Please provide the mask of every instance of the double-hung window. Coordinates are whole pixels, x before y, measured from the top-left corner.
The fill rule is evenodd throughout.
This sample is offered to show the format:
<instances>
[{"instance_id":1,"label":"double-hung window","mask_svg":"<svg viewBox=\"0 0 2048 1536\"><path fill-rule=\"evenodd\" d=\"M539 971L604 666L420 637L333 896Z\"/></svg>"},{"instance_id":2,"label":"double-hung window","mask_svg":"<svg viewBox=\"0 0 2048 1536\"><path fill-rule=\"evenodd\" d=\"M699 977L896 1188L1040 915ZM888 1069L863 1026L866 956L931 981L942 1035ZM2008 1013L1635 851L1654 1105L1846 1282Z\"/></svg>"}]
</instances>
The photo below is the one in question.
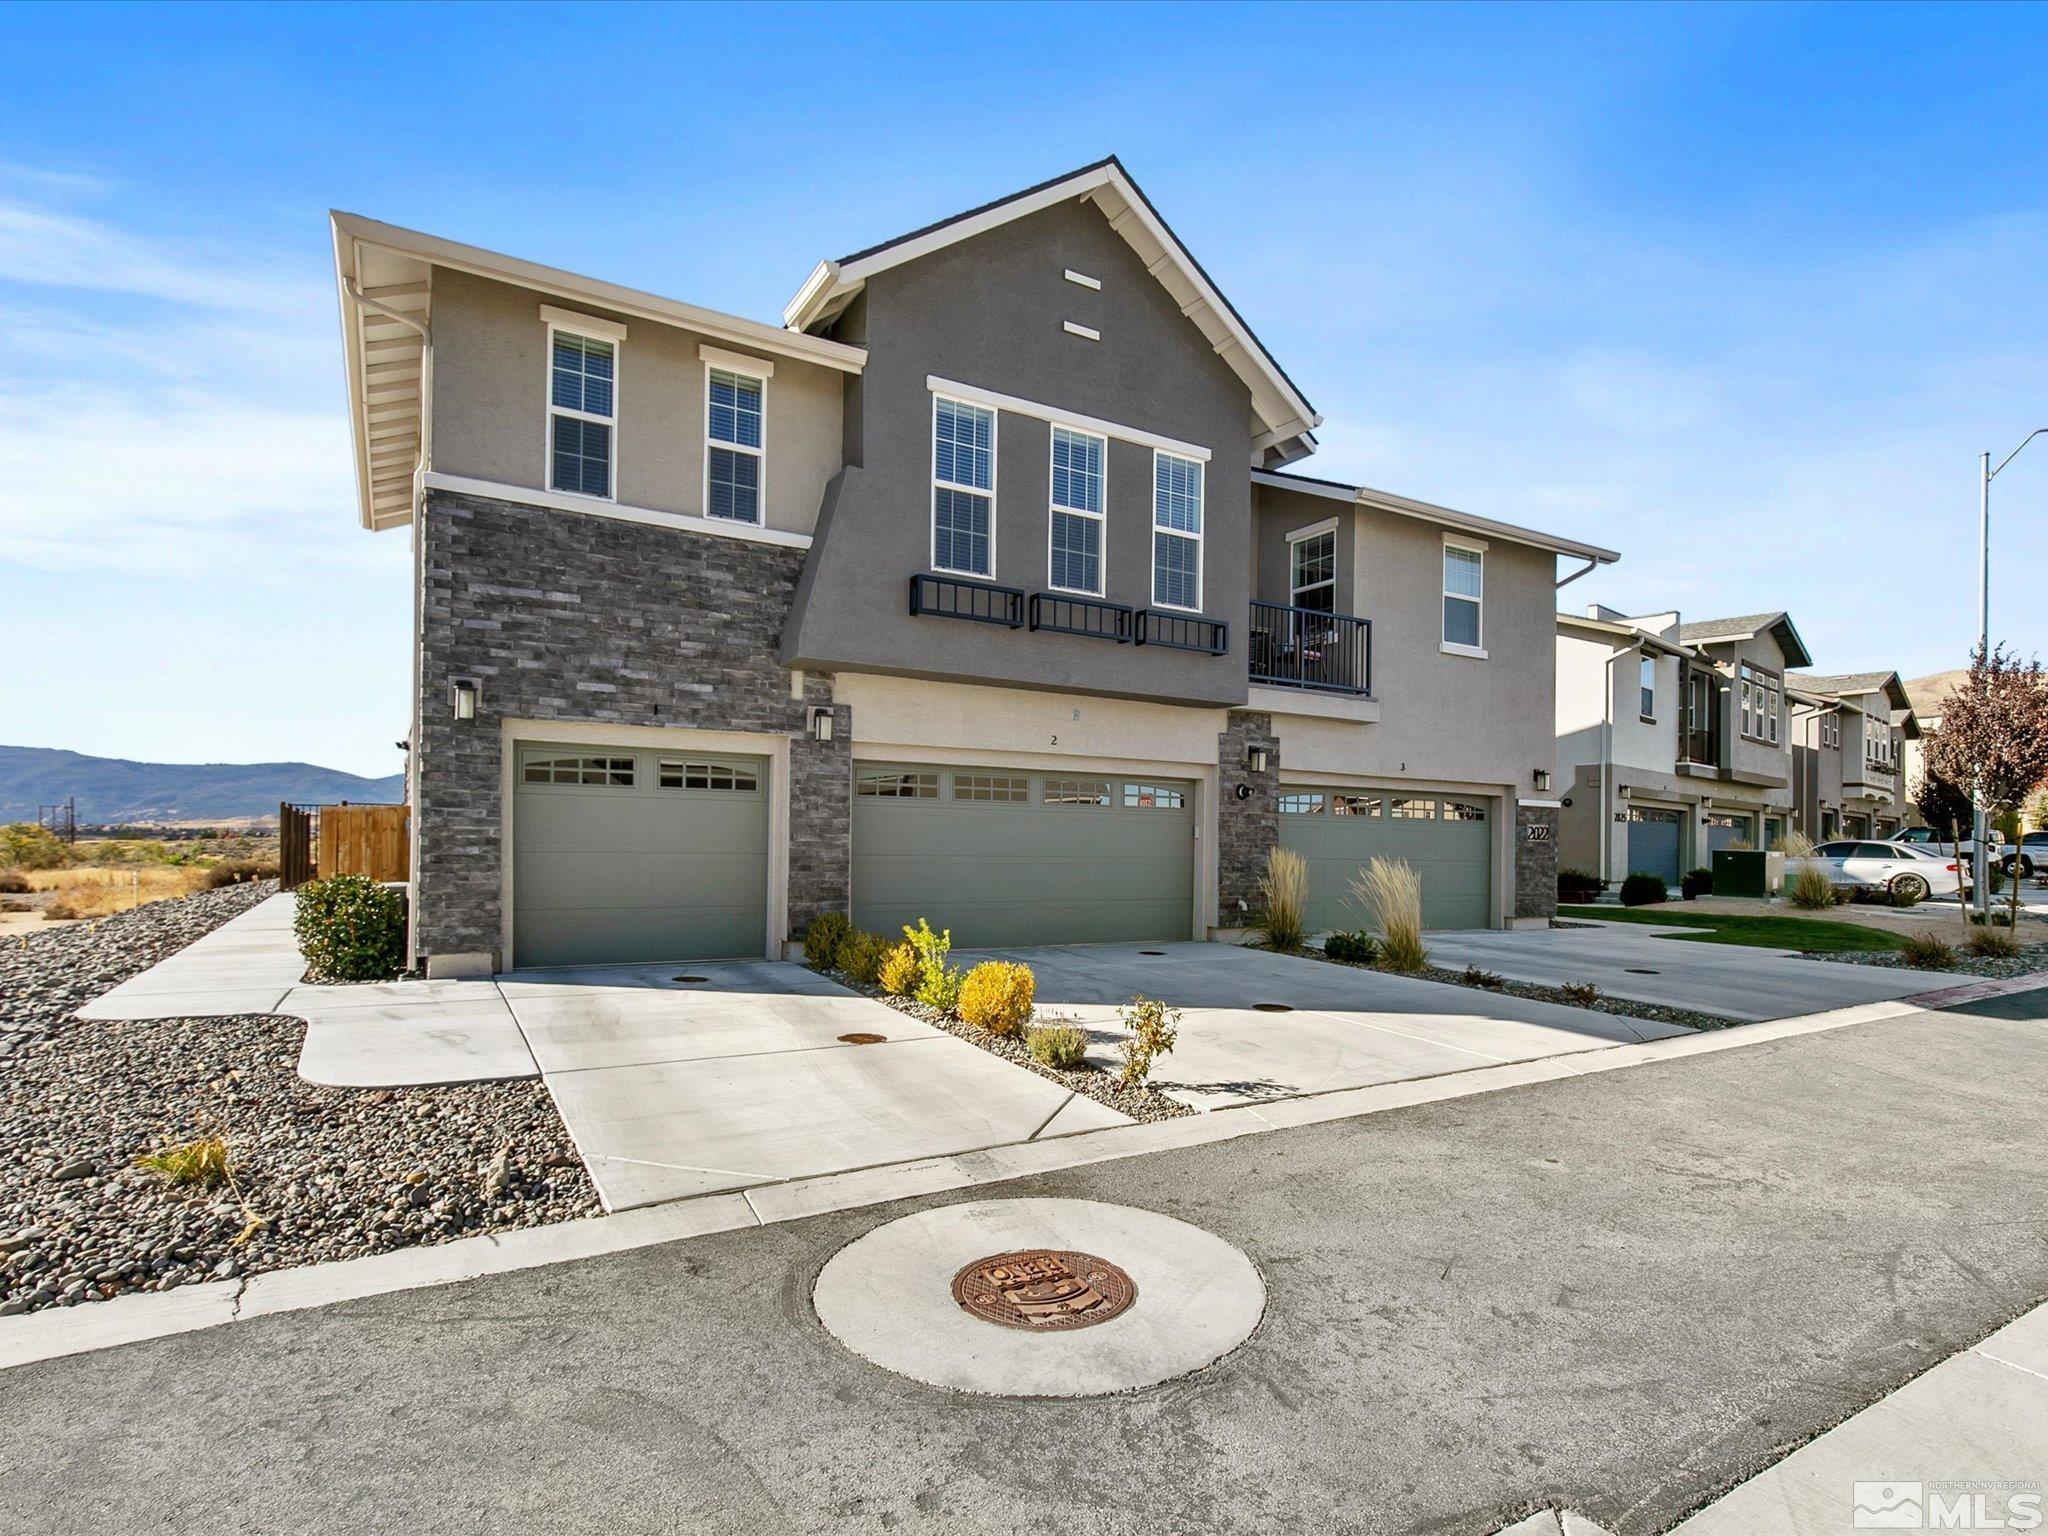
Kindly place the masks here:
<instances>
[{"instance_id":1,"label":"double-hung window","mask_svg":"<svg viewBox=\"0 0 2048 1536\"><path fill-rule=\"evenodd\" d=\"M1753 739L1776 744L1780 739L1781 683L1776 674L1745 662L1739 666L1740 706L1743 734Z\"/></svg>"},{"instance_id":2,"label":"double-hung window","mask_svg":"<svg viewBox=\"0 0 2048 1536\"><path fill-rule=\"evenodd\" d=\"M1153 547L1153 602L1159 606L1196 612L1201 606L1204 465L1199 461L1156 449L1155 464Z\"/></svg>"},{"instance_id":3,"label":"double-hung window","mask_svg":"<svg viewBox=\"0 0 2048 1536\"><path fill-rule=\"evenodd\" d=\"M1049 536L1049 585L1054 589L1095 596L1103 596L1104 494L1106 439L1057 425L1051 430L1051 496Z\"/></svg>"},{"instance_id":4,"label":"double-hung window","mask_svg":"<svg viewBox=\"0 0 2048 1536\"><path fill-rule=\"evenodd\" d=\"M706 444L706 514L711 517L753 524L761 524L764 457L764 408L765 382L762 378L707 363Z\"/></svg>"},{"instance_id":5,"label":"double-hung window","mask_svg":"<svg viewBox=\"0 0 2048 1536\"><path fill-rule=\"evenodd\" d=\"M1290 602L1293 607L1326 614L1335 612L1335 530L1326 530L1317 533L1294 536L1290 548Z\"/></svg>"},{"instance_id":6,"label":"double-hung window","mask_svg":"<svg viewBox=\"0 0 2048 1536\"><path fill-rule=\"evenodd\" d=\"M549 440L549 489L608 499L614 497L617 342L552 326L550 330Z\"/></svg>"},{"instance_id":7,"label":"double-hung window","mask_svg":"<svg viewBox=\"0 0 2048 1536\"><path fill-rule=\"evenodd\" d=\"M1443 547L1442 604L1442 642L1444 647L1465 654L1483 654L1483 615L1484 554L1481 548L1446 541Z\"/></svg>"},{"instance_id":8,"label":"double-hung window","mask_svg":"<svg viewBox=\"0 0 2048 1536\"><path fill-rule=\"evenodd\" d=\"M995 499L995 411L942 396L934 396L932 535L932 563L934 570L986 578L993 575Z\"/></svg>"},{"instance_id":9,"label":"double-hung window","mask_svg":"<svg viewBox=\"0 0 2048 1536\"><path fill-rule=\"evenodd\" d=\"M1656 666L1655 658L1647 655L1640 658L1639 677L1639 714L1642 719L1648 721L1655 718Z\"/></svg>"}]
</instances>

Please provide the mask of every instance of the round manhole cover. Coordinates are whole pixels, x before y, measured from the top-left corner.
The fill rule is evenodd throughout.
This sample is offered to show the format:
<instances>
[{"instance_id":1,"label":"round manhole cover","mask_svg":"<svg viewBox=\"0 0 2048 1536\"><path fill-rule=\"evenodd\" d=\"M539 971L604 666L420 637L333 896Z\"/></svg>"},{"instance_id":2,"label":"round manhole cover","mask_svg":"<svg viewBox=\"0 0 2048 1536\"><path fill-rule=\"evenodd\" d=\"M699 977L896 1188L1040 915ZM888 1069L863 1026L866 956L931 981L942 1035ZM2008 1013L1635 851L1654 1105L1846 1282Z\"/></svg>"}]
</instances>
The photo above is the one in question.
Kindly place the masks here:
<instances>
[{"instance_id":1,"label":"round manhole cover","mask_svg":"<svg viewBox=\"0 0 2048 1536\"><path fill-rule=\"evenodd\" d=\"M701 983L710 980L706 976L694 974L683 974L672 977L673 981L680 983Z\"/></svg>"},{"instance_id":2,"label":"round manhole cover","mask_svg":"<svg viewBox=\"0 0 2048 1536\"><path fill-rule=\"evenodd\" d=\"M884 1034L868 1032L854 1032L837 1036L838 1042L854 1045L866 1045L886 1042L887 1038Z\"/></svg>"},{"instance_id":3,"label":"round manhole cover","mask_svg":"<svg viewBox=\"0 0 2048 1536\"><path fill-rule=\"evenodd\" d=\"M1629 974L1655 975L1662 973L1658 970L1653 968L1639 968L1631 967L1626 968Z\"/></svg>"},{"instance_id":4,"label":"round manhole cover","mask_svg":"<svg viewBox=\"0 0 2048 1536\"><path fill-rule=\"evenodd\" d=\"M953 1277L952 1294L960 1307L974 1317L1003 1327L1034 1331L1068 1331L1109 1321L1126 1310L1136 1298L1136 1286L1124 1269L1093 1255L1067 1250L1033 1249L1002 1253L970 1262Z\"/></svg>"},{"instance_id":5,"label":"round manhole cover","mask_svg":"<svg viewBox=\"0 0 2048 1536\"><path fill-rule=\"evenodd\" d=\"M1273 1013L1283 1013L1293 1011L1290 1005L1270 1002L1260 1002L1253 1005L1254 1011Z\"/></svg>"}]
</instances>

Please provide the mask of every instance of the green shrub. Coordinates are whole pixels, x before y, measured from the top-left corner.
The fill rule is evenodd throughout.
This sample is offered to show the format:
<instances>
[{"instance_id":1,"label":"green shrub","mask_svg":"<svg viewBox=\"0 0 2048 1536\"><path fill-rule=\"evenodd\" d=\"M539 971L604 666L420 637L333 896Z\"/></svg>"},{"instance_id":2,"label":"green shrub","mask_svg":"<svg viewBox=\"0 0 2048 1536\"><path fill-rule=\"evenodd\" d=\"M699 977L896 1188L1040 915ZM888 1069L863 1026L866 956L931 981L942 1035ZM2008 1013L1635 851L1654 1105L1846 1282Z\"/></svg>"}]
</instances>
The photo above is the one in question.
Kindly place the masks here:
<instances>
[{"instance_id":1,"label":"green shrub","mask_svg":"<svg viewBox=\"0 0 2048 1536\"><path fill-rule=\"evenodd\" d=\"M958 990L958 1009L961 1020L1000 1036L1009 1036L1022 1029L1032 1014L1035 986L1030 967L1014 962L988 961L970 969Z\"/></svg>"},{"instance_id":2,"label":"green shrub","mask_svg":"<svg viewBox=\"0 0 2048 1536\"><path fill-rule=\"evenodd\" d=\"M887 948L877 974L877 983L886 994L897 997L909 997L918 985L920 970L918 956L914 947L908 942L899 942Z\"/></svg>"},{"instance_id":3,"label":"green shrub","mask_svg":"<svg viewBox=\"0 0 2048 1536\"><path fill-rule=\"evenodd\" d=\"M405 913L401 894L361 875L339 875L308 882L297 889L294 934L314 976L327 982L353 982L391 979L399 974L404 965Z\"/></svg>"},{"instance_id":4,"label":"green shrub","mask_svg":"<svg viewBox=\"0 0 2048 1536\"><path fill-rule=\"evenodd\" d=\"M903 931L916 956L918 975L912 995L916 1001L944 1013L953 1013L957 1006L961 979L959 970L946 964L951 944L950 928L935 934L926 919L920 917L915 928L905 924Z\"/></svg>"},{"instance_id":5,"label":"green shrub","mask_svg":"<svg viewBox=\"0 0 2048 1536\"><path fill-rule=\"evenodd\" d=\"M1714 888L1712 869L1696 868L1685 873L1681 881L1681 892L1685 900L1692 900L1702 895L1711 895Z\"/></svg>"},{"instance_id":6,"label":"green shrub","mask_svg":"<svg viewBox=\"0 0 2048 1536\"><path fill-rule=\"evenodd\" d=\"M1619 892L1622 905L1631 907L1660 903L1667 899L1668 887L1662 877L1644 872L1630 872L1623 881Z\"/></svg>"},{"instance_id":7,"label":"green shrub","mask_svg":"<svg viewBox=\"0 0 2048 1536\"><path fill-rule=\"evenodd\" d=\"M2019 955L2021 946L2013 934L2008 931L1985 927L1972 932L1965 944L1970 955L1980 958L2013 958Z\"/></svg>"},{"instance_id":8,"label":"green shrub","mask_svg":"<svg viewBox=\"0 0 2048 1536\"><path fill-rule=\"evenodd\" d=\"M1372 964L1378 959L1378 944L1370 934L1362 931L1346 932L1331 933L1324 941L1324 953L1330 959L1359 964Z\"/></svg>"},{"instance_id":9,"label":"green shrub","mask_svg":"<svg viewBox=\"0 0 2048 1536\"><path fill-rule=\"evenodd\" d=\"M815 916L806 929L803 942L806 964L819 971L833 969L837 961L839 948L852 931L851 923L844 914L828 910Z\"/></svg>"},{"instance_id":10,"label":"green shrub","mask_svg":"<svg viewBox=\"0 0 2048 1536\"><path fill-rule=\"evenodd\" d=\"M1560 869L1557 876L1559 901L1566 904L1585 904L1593 902L1598 896L1603 886L1602 880L1590 872L1574 869Z\"/></svg>"},{"instance_id":11,"label":"green shrub","mask_svg":"<svg viewBox=\"0 0 2048 1536\"><path fill-rule=\"evenodd\" d=\"M888 941L879 934L857 931L848 935L839 945L836 965L852 980L860 985L873 986L878 982L882 967L891 947Z\"/></svg>"},{"instance_id":12,"label":"green shrub","mask_svg":"<svg viewBox=\"0 0 2048 1536\"><path fill-rule=\"evenodd\" d=\"M1817 864L1803 863L1796 868L1785 886L1785 895L1791 905L1806 910L1824 910L1835 904L1835 890L1826 870Z\"/></svg>"},{"instance_id":13,"label":"green shrub","mask_svg":"<svg viewBox=\"0 0 2048 1536\"><path fill-rule=\"evenodd\" d=\"M14 868L0 868L0 894L15 895L28 894L33 888L21 870Z\"/></svg>"},{"instance_id":14,"label":"green shrub","mask_svg":"<svg viewBox=\"0 0 2048 1536\"><path fill-rule=\"evenodd\" d=\"M1308 893L1308 875L1306 860L1293 850L1276 847L1269 850L1266 869L1257 886L1261 906L1252 923L1268 949L1292 954L1300 949L1305 935L1305 916Z\"/></svg>"},{"instance_id":15,"label":"green shrub","mask_svg":"<svg viewBox=\"0 0 2048 1536\"><path fill-rule=\"evenodd\" d=\"M280 867L276 860L264 861L250 859L221 860L208 868L203 881L203 889L213 890L263 880L280 878Z\"/></svg>"},{"instance_id":16,"label":"green shrub","mask_svg":"<svg viewBox=\"0 0 2048 1536\"><path fill-rule=\"evenodd\" d=\"M1574 1006L1589 1007L1599 999L1598 987L1589 982L1572 982L1564 984L1558 989L1566 1001Z\"/></svg>"},{"instance_id":17,"label":"green shrub","mask_svg":"<svg viewBox=\"0 0 2048 1536\"><path fill-rule=\"evenodd\" d=\"M1033 1060L1045 1066L1059 1070L1073 1070L1083 1066L1088 1040L1082 1029L1070 1026L1039 1026L1031 1028L1027 1035L1027 1047Z\"/></svg>"},{"instance_id":18,"label":"green shrub","mask_svg":"<svg viewBox=\"0 0 2048 1536\"><path fill-rule=\"evenodd\" d=\"M71 861L70 848L46 827L33 822L14 822L0 826L0 864L16 866L25 870L43 870L63 867Z\"/></svg>"},{"instance_id":19,"label":"green shrub","mask_svg":"<svg viewBox=\"0 0 2048 1536\"><path fill-rule=\"evenodd\" d=\"M1907 965L1922 969L1947 969L1954 965L1956 956L1953 947L1939 935L1922 933L1907 936L1901 943L1900 952Z\"/></svg>"},{"instance_id":20,"label":"green shrub","mask_svg":"<svg viewBox=\"0 0 2048 1536\"><path fill-rule=\"evenodd\" d=\"M1475 965L1468 964L1460 978L1465 985L1489 990L1500 991L1505 989L1505 979L1498 974L1483 969Z\"/></svg>"},{"instance_id":21,"label":"green shrub","mask_svg":"<svg viewBox=\"0 0 2048 1536\"><path fill-rule=\"evenodd\" d=\"M1136 1086L1146 1081L1156 1056L1172 1051L1176 1043L1180 1013L1160 1000L1136 996L1130 1005L1119 1010L1119 1016L1128 1036L1120 1045L1119 1052L1123 1064L1119 1076L1125 1086Z\"/></svg>"}]
</instances>

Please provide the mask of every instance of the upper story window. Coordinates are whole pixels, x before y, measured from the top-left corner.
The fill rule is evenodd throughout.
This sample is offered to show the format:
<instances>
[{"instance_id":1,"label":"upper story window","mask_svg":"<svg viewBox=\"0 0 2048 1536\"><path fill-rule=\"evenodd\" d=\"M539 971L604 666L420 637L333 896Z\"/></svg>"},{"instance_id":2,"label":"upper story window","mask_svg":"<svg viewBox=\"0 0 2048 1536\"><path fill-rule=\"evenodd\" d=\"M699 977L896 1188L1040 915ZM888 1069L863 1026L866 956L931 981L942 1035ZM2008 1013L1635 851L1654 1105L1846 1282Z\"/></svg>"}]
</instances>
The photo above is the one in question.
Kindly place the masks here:
<instances>
[{"instance_id":1,"label":"upper story window","mask_svg":"<svg viewBox=\"0 0 2048 1536\"><path fill-rule=\"evenodd\" d=\"M1320 613L1335 613L1336 531L1326 530L1294 537L1290 545L1290 602L1292 606Z\"/></svg>"},{"instance_id":2,"label":"upper story window","mask_svg":"<svg viewBox=\"0 0 2048 1536\"><path fill-rule=\"evenodd\" d=\"M707 365L705 512L708 516L759 525L762 521L765 380L723 367Z\"/></svg>"},{"instance_id":3,"label":"upper story window","mask_svg":"<svg viewBox=\"0 0 2048 1536\"><path fill-rule=\"evenodd\" d=\"M617 342L550 327L549 448L549 489L610 499L614 496Z\"/></svg>"},{"instance_id":4,"label":"upper story window","mask_svg":"<svg viewBox=\"0 0 2048 1536\"><path fill-rule=\"evenodd\" d=\"M1481 547L1447 541L1443 547L1442 624L1442 642L1445 647L1469 654L1483 654L1483 615L1484 553Z\"/></svg>"},{"instance_id":5,"label":"upper story window","mask_svg":"<svg viewBox=\"0 0 2048 1536\"><path fill-rule=\"evenodd\" d=\"M1739 706L1742 733L1752 739L1776 745L1780 739L1781 686L1779 675L1744 661L1738 669Z\"/></svg>"},{"instance_id":6,"label":"upper story window","mask_svg":"<svg viewBox=\"0 0 2048 1536\"><path fill-rule=\"evenodd\" d=\"M1096 596L1103 595L1104 490L1106 439L1057 425L1051 431L1051 502L1049 536L1049 585L1055 589Z\"/></svg>"},{"instance_id":7,"label":"upper story window","mask_svg":"<svg viewBox=\"0 0 2048 1536\"><path fill-rule=\"evenodd\" d=\"M1641 718L1646 721L1654 721L1656 710L1656 659L1650 655L1640 658L1639 677L1639 710Z\"/></svg>"},{"instance_id":8,"label":"upper story window","mask_svg":"<svg viewBox=\"0 0 2048 1536\"><path fill-rule=\"evenodd\" d=\"M932 565L937 570L985 578L993 574L995 499L995 411L935 395L933 440Z\"/></svg>"},{"instance_id":9,"label":"upper story window","mask_svg":"<svg viewBox=\"0 0 2048 1536\"><path fill-rule=\"evenodd\" d=\"M1821 717L1821 746L1828 748L1840 746L1840 726L1837 718L1831 713Z\"/></svg>"},{"instance_id":10,"label":"upper story window","mask_svg":"<svg viewBox=\"0 0 2048 1536\"><path fill-rule=\"evenodd\" d=\"M1153 602L1158 606L1198 611L1202 601L1203 463L1155 449L1153 560Z\"/></svg>"}]
</instances>

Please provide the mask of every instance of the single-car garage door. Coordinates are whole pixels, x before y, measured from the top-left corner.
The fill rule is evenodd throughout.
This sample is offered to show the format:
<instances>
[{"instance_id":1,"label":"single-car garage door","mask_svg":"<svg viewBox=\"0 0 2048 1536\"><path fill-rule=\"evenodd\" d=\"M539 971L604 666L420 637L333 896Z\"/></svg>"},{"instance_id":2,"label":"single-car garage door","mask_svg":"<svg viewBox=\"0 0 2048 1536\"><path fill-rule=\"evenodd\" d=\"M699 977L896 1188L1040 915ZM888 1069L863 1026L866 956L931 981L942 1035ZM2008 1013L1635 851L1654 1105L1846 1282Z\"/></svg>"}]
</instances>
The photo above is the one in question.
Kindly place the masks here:
<instances>
[{"instance_id":1,"label":"single-car garage door","mask_svg":"<svg viewBox=\"0 0 2048 1536\"><path fill-rule=\"evenodd\" d=\"M1106 774L857 763L853 817L853 920L858 927L892 937L922 916L936 929L951 928L956 947L1183 939L1192 936L1195 790L1191 782Z\"/></svg>"},{"instance_id":2,"label":"single-car garage door","mask_svg":"<svg viewBox=\"0 0 2048 1536\"><path fill-rule=\"evenodd\" d=\"M762 956L766 948L768 875L768 770L766 760L640 750L521 744L517 749L513 843L513 963L522 967Z\"/></svg>"},{"instance_id":3,"label":"single-car garage door","mask_svg":"<svg viewBox=\"0 0 2048 1536\"><path fill-rule=\"evenodd\" d=\"M1632 806L1628 813L1627 834L1627 873L1648 873L1663 879L1669 888L1680 884L1682 815L1679 811Z\"/></svg>"},{"instance_id":4,"label":"single-car garage door","mask_svg":"<svg viewBox=\"0 0 2048 1536\"><path fill-rule=\"evenodd\" d=\"M1714 813L1706 817L1709 854L1728 848L1739 842L1756 848L1754 819L1746 815Z\"/></svg>"},{"instance_id":5,"label":"single-car garage door","mask_svg":"<svg viewBox=\"0 0 2048 1536\"><path fill-rule=\"evenodd\" d=\"M1490 927L1492 839L1491 812L1485 803L1454 797L1310 787L1283 787L1279 807L1280 846L1299 852L1307 861L1309 873L1308 927L1314 931L1368 927L1370 917L1350 896L1349 882L1375 857L1406 860L1421 878L1425 927L1441 929Z\"/></svg>"}]
</instances>

